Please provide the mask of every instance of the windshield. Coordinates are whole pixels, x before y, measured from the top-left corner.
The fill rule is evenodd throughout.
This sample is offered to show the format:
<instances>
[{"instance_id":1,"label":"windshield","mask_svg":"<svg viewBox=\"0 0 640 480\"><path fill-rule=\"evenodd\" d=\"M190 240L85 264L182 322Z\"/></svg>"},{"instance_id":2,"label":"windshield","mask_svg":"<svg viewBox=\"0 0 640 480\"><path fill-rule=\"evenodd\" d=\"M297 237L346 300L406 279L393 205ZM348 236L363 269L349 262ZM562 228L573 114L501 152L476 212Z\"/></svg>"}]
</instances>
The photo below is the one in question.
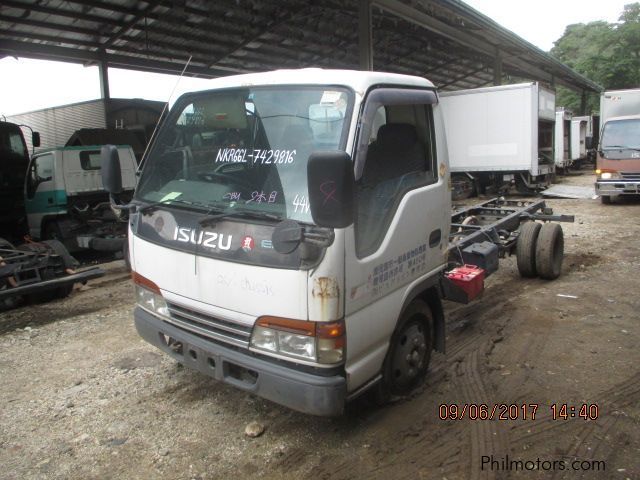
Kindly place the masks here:
<instances>
[{"instance_id":1,"label":"windshield","mask_svg":"<svg viewBox=\"0 0 640 480\"><path fill-rule=\"evenodd\" d=\"M602 150L611 149L619 149L621 148L636 149L640 148L640 119L630 119L628 120L620 120L610 121L605 124L602 135L601 146Z\"/></svg>"},{"instance_id":2,"label":"windshield","mask_svg":"<svg viewBox=\"0 0 640 480\"><path fill-rule=\"evenodd\" d=\"M178 100L152 149L144 166L136 198L146 202L163 202L184 208L197 208L212 214L252 211L269 214L269 218L293 219L311 224L307 188L307 159L314 150L344 150L353 100L353 94L345 88L329 87L278 86L219 90L189 94Z\"/></svg>"},{"instance_id":3,"label":"windshield","mask_svg":"<svg viewBox=\"0 0 640 480\"><path fill-rule=\"evenodd\" d=\"M9 124L0 125L0 150L4 151L21 160L27 159L28 155L25 143L20 129L16 126Z\"/></svg>"}]
</instances>

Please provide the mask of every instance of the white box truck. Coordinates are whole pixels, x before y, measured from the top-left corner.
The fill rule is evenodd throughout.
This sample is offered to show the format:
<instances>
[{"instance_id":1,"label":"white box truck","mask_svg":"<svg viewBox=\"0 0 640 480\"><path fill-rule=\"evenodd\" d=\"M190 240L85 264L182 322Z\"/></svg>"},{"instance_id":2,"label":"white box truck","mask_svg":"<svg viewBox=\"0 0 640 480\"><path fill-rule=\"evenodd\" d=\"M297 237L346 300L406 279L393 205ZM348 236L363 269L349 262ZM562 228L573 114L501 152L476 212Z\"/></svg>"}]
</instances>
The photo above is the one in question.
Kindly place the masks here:
<instances>
[{"instance_id":1,"label":"white box truck","mask_svg":"<svg viewBox=\"0 0 640 480\"><path fill-rule=\"evenodd\" d=\"M444 351L445 332L441 297L467 301L482 290L482 277L497 269L499 254L516 251L521 274L552 279L560 274L563 251L562 230L557 223L538 224L535 219L551 220L541 200L529 203L496 200L451 214L448 154L441 108L434 85L423 78L376 72L306 69L233 76L212 80L209 89L182 95L175 103L150 149L131 203L112 205L129 215L129 243L137 303L134 313L136 329L144 339L189 367L244 390L301 411L319 415L339 415L347 401L373 388L382 396L409 392L426 375L432 350ZM106 190L117 196L123 191L117 148L103 148L102 176ZM460 272L453 266L471 263L476 266Z\"/></svg>"},{"instance_id":2,"label":"white box truck","mask_svg":"<svg viewBox=\"0 0 640 480\"><path fill-rule=\"evenodd\" d=\"M553 130L555 115L555 94L534 83L517 84L440 93L448 141L450 164L455 198L465 197L472 190L483 190L490 185L500 189L514 184L521 192L543 189L550 184L554 172L553 157Z\"/></svg>"},{"instance_id":3,"label":"white box truck","mask_svg":"<svg viewBox=\"0 0 640 480\"><path fill-rule=\"evenodd\" d=\"M573 116L571 123L571 158L578 169L587 158L587 138L589 135L591 127L592 117L590 116Z\"/></svg>"},{"instance_id":4,"label":"white box truck","mask_svg":"<svg viewBox=\"0 0 640 480\"><path fill-rule=\"evenodd\" d=\"M556 171L563 173L567 172L569 168L573 163L571 149L571 132L572 112L560 106L555 114L554 155Z\"/></svg>"},{"instance_id":5,"label":"white box truck","mask_svg":"<svg viewBox=\"0 0 640 480\"><path fill-rule=\"evenodd\" d=\"M596 161L596 191L600 196L602 202L606 204L621 196L640 194L640 88L627 90L607 91L601 95L601 132Z\"/></svg>"}]
</instances>

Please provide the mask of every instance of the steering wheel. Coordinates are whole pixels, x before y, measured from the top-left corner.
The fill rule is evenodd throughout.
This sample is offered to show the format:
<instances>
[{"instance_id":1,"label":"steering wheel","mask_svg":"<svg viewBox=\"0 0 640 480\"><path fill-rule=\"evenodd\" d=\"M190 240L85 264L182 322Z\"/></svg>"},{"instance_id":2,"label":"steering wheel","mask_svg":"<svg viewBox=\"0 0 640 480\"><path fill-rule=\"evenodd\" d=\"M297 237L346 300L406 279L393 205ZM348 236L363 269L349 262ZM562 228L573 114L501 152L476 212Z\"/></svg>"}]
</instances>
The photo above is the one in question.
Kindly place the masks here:
<instances>
[{"instance_id":1,"label":"steering wheel","mask_svg":"<svg viewBox=\"0 0 640 480\"><path fill-rule=\"evenodd\" d=\"M250 184L243 180L239 179L227 174L215 172L203 172L196 175L199 180L204 180L211 183L215 179L226 185L233 185L249 189L253 188Z\"/></svg>"}]
</instances>

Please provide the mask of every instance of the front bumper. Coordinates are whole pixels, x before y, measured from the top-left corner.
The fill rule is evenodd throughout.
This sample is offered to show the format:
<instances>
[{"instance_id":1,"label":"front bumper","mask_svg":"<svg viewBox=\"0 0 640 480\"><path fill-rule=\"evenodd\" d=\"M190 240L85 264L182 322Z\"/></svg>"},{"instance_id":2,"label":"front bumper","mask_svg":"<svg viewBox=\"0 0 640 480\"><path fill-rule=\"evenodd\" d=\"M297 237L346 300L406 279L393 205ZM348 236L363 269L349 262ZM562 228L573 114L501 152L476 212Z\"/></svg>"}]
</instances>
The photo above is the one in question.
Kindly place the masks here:
<instances>
[{"instance_id":1,"label":"front bumper","mask_svg":"<svg viewBox=\"0 0 640 480\"><path fill-rule=\"evenodd\" d=\"M241 389L303 413L322 416L332 416L342 414L346 398L346 379L339 375L325 377L292 369L261 359L204 339L184 331L159 319L137 306L134 312L135 326L141 337L188 367ZM165 334L182 344L182 353L177 353L166 343Z\"/></svg>"},{"instance_id":2,"label":"front bumper","mask_svg":"<svg viewBox=\"0 0 640 480\"><path fill-rule=\"evenodd\" d=\"M621 195L633 195L640 194L640 181L635 180L615 179L610 180L598 180L595 184L595 190L597 195L614 197Z\"/></svg>"}]
</instances>

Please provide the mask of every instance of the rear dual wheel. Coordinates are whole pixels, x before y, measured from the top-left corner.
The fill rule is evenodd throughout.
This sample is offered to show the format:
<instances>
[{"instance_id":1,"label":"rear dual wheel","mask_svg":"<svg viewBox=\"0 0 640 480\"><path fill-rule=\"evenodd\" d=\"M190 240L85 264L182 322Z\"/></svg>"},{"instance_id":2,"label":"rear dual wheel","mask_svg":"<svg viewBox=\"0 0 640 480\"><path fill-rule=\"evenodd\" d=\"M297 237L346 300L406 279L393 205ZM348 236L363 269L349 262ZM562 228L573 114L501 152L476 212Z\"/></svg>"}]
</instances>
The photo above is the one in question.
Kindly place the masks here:
<instances>
[{"instance_id":1,"label":"rear dual wheel","mask_svg":"<svg viewBox=\"0 0 640 480\"><path fill-rule=\"evenodd\" d=\"M540 278L551 280L558 278L560 276L564 253L564 245L563 232L561 226L556 223L547 223L541 227L536 246L536 269Z\"/></svg>"},{"instance_id":2,"label":"rear dual wheel","mask_svg":"<svg viewBox=\"0 0 640 480\"><path fill-rule=\"evenodd\" d=\"M520 233L517 241L516 250L517 264L520 276L529 278L537 276L536 265L536 245L539 233L542 226L540 223L529 221L522 224L520 228Z\"/></svg>"},{"instance_id":3,"label":"rear dual wheel","mask_svg":"<svg viewBox=\"0 0 640 480\"><path fill-rule=\"evenodd\" d=\"M524 223L521 227L516 247L517 264L521 277L533 277L538 276L543 279L552 280L560 276L564 253L564 242L562 229L560 225L556 223L540 224L532 221Z\"/></svg>"}]
</instances>

